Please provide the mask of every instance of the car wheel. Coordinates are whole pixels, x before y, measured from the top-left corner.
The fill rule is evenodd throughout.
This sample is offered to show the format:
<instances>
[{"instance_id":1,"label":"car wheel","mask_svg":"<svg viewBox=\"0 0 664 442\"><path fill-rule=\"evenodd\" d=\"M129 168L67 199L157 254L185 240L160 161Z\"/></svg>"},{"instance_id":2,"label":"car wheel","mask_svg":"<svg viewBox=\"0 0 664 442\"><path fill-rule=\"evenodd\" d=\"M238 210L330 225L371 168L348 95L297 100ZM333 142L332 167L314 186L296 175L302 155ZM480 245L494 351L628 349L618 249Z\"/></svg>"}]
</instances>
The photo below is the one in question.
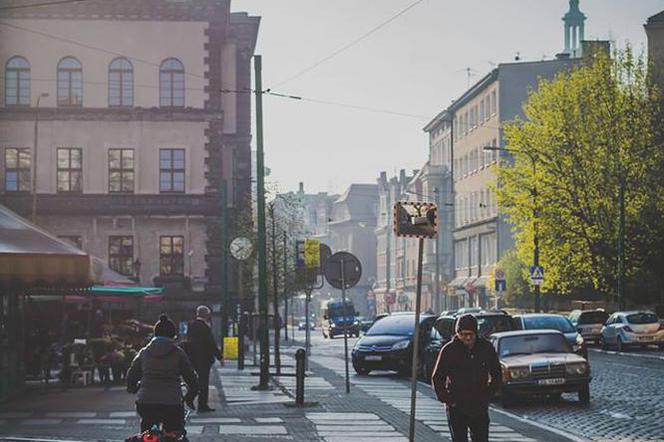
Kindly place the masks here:
<instances>
[{"instance_id":1,"label":"car wheel","mask_svg":"<svg viewBox=\"0 0 664 442\"><path fill-rule=\"evenodd\" d=\"M358 366L357 365L353 365L354 370L355 370L358 375L367 375L369 374L371 370L367 368Z\"/></svg>"},{"instance_id":2,"label":"car wheel","mask_svg":"<svg viewBox=\"0 0 664 442\"><path fill-rule=\"evenodd\" d=\"M608 350L608 346L606 341L605 340L603 336L599 338L599 344L602 350Z\"/></svg>"},{"instance_id":3,"label":"car wheel","mask_svg":"<svg viewBox=\"0 0 664 442\"><path fill-rule=\"evenodd\" d=\"M625 349L625 347L621 337L619 336L618 335L616 343L617 351L619 352L623 352Z\"/></svg>"},{"instance_id":4,"label":"car wheel","mask_svg":"<svg viewBox=\"0 0 664 442\"><path fill-rule=\"evenodd\" d=\"M578 398L580 402L581 403L585 405L590 403L590 391L589 384L586 384L578 393Z\"/></svg>"}]
</instances>

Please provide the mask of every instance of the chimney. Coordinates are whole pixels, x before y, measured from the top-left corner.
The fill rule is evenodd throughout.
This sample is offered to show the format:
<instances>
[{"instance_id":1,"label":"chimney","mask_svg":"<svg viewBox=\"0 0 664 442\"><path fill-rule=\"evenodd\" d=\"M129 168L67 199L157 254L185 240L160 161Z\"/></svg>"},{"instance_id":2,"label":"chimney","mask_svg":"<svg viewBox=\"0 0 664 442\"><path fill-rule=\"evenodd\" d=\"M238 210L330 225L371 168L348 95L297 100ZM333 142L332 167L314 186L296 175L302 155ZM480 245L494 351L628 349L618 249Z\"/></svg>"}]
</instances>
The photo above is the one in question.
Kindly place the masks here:
<instances>
[{"instance_id":1,"label":"chimney","mask_svg":"<svg viewBox=\"0 0 664 442\"><path fill-rule=\"evenodd\" d=\"M304 184L303 182L299 182L299 192L300 194L304 194Z\"/></svg>"}]
</instances>

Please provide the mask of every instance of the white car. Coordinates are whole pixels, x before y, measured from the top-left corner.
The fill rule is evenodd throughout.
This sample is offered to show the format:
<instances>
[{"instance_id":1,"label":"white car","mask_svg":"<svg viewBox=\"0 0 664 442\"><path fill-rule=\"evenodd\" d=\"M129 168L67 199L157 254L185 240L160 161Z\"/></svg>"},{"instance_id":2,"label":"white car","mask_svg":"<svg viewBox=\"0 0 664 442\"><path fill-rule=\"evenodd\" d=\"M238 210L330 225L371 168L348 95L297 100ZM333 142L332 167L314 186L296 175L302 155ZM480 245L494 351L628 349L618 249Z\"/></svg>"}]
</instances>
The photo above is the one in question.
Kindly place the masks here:
<instances>
[{"instance_id":1,"label":"white car","mask_svg":"<svg viewBox=\"0 0 664 442\"><path fill-rule=\"evenodd\" d=\"M664 325L660 324L659 319L655 313L647 311L626 311L622 312L616 312L609 317L602 329L600 340L600 344L604 350L611 346L615 346L618 351L622 351L628 346L632 346L639 345L643 347L654 344L659 345L660 349L664 349Z\"/></svg>"}]
</instances>

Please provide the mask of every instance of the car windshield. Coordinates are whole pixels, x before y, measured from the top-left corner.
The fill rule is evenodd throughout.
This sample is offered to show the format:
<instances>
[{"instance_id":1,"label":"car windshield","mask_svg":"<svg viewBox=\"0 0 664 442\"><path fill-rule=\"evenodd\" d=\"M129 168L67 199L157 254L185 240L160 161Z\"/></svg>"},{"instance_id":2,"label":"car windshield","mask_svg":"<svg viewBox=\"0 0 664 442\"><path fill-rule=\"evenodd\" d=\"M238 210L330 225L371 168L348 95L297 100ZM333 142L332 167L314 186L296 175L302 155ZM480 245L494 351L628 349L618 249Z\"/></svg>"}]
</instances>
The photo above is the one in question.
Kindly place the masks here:
<instances>
[{"instance_id":1,"label":"car windshield","mask_svg":"<svg viewBox=\"0 0 664 442\"><path fill-rule=\"evenodd\" d=\"M638 313L632 314L626 316L629 323L634 324L647 324L656 323L659 321L657 316L652 313Z\"/></svg>"},{"instance_id":2,"label":"car windshield","mask_svg":"<svg viewBox=\"0 0 664 442\"><path fill-rule=\"evenodd\" d=\"M578 325L587 324L601 324L605 323L608 318L608 313L601 311L595 311L591 312L587 312L581 313L578 319Z\"/></svg>"},{"instance_id":3,"label":"car windshield","mask_svg":"<svg viewBox=\"0 0 664 442\"><path fill-rule=\"evenodd\" d=\"M565 339L562 335L548 333L550 334L529 335L519 336L511 336L500 339L499 344L499 357L503 357L524 354L549 353L567 353L571 351Z\"/></svg>"},{"instance_id":4,"label":"car windshield","mask_svg":"<svg viewBox=\"0 0 664 442\"><path fill-rule=\"evenodd\" d=\"M514 330L514 328L511 317L504 315L497 315L493 316L478 317L478 322L479 336L486 337L494 333Z\"/></svg>"},{"instance_id":5,"label":"car windshield","mask_svg":"<svg viewBox=\"0 0 664 442\"><path fill-rule=\"evenodd\" d=\"M411 315L398 315L394 316L389 316L375 323L368 331L365 335L388 335L411 336L414 330L414 317Z\"/></svg>"},{"instance_id":6,"label":"car windshield","mask_svg":"<svg viewBox=\"0 0 664 442\"><path fill-rule=\"evenodd\" d=\"M575 331L575 330L570 321L566 318L562 316L527 316L523 318L524 324L524 328L528 330L537 329L551 329L560 331L563 333L570 333Z\"/></svg>"}]
</instances>

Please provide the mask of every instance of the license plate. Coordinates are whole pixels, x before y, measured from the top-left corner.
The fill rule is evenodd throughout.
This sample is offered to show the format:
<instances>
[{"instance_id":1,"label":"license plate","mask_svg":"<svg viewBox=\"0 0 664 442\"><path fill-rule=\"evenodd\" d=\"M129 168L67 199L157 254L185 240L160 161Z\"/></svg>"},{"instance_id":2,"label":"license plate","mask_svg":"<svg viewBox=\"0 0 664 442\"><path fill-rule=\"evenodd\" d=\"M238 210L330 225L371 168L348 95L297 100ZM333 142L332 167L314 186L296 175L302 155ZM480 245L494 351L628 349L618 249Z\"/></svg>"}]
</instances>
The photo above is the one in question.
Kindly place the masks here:
<instances>
[{"instance_id":1,"label":"license plate","mask_svg":"<svg viewBox=\"0 0 664 442\"><path fill-rule=\"evenodd\" d=\"M370 356L365 356L365 360L368 361L378 361L382 360L382 358L381 356L369 355Z\"/></svg>"},{"instance_id":2,"label":"license plate","mask_svg":"<svg viewBox=\"0 0 664 442\"><path fill-rule=\"evenodd\" d=\"M654 340L654 336L640 336L639 339L641 341L652 341Z\"/></svg>"},{"instance_id":3,"label":"license plate","mask_svg":"<svg viewBox=\"0 0 664 442\"><path fill-rule=\"evenodd\" d=\"M544 379L538 380L538 384L543 385L560 385L565 383L565 379L563 378L554 378L552 379Z\"/></svg>"}]
</instances>

